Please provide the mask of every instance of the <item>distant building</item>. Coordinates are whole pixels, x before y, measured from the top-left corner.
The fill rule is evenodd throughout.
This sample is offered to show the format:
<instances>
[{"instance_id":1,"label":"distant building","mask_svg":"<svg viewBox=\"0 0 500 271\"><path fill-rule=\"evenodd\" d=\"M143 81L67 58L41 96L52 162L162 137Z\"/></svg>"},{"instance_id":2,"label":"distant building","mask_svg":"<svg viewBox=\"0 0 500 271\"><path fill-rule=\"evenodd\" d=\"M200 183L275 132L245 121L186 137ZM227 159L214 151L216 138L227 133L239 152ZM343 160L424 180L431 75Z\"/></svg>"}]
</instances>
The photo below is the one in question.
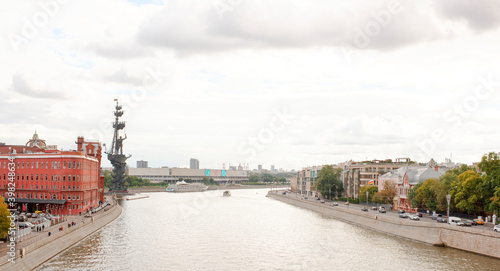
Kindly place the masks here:
<instances>
[{"instance_id":1,"label":"distant building","mask_svg":"<svg viewBox=\"0 0 500 271\"><path fill-rule=\"evenodd\" d=\"M296 178L292 177L290 180L292 189L298 192L297 193L308 196L317 196L319 192L311 190L318 178L319 173L323 166L313 166L304 168L300 171L298 171ZM335 169L338 166L334 166Z\"/></svg>"},{"instance_id":2,"label":"distant building","mask_svg":"<svg viewBox=\"0 0 500 271\"><path fill-rule=\"evenodd\" d=\"M344 195L350 198L358 198L360 187L368 185L379 185L378 176L412 163L409 158L399 158L393 163L391 159L383 160L377 160L357 162L350 161L340 164L342 170L340 178L344 186Z\"/></svg>"},{"instance_id":3,"label":"distant building","mask_svg":"<svg viewBox=\"0 0 500 271\"><path fill-rule=\"evenodd\" d=\"M379 178L379 191L383 189L384 182L388 181L392 181L396 184L397 190L397 194L394 200L394 209L399 210L399 209L416 212L416 210L411 210L409 202L407 198L408 192L412 187L428 179L433 178L437 179L444 174L449 169L445 167L439 167L432 158L426 166L419 165L405 166L382 175Z\"/></svg>"},{"instance_id":4,"label":"distant building","mask_svg":"<svg viewBox=\"0 0 500 271\"><path fill-rule=\"evenodd\" d=\"M274 172L275 170L275 166L273 165L271 165L271 171Z\"/></svg>"},{"instance_id":5,"label":"distant building","mask_svg":"<svg viewBox=\"0 0 500 271\"><path fill-rule=\"evenodd\" d=\"M246 170L241 171L237 170L206 169L171 168L166 167L159 168L129 168L129 175L138 177L149 180L153 183L159 183L163 182L170 183L175 183L181 179L186 180L190 180L196 182L202 182L205 177L212 178L221 184L239 184L249 181L249 176Z\"/></svg>"},{"instance_id":6,"label":"distant building","mask_svg":"<svg viewBox=\"0 0 500 271\"><path fill-rule=\"evenodd\" d=\"M190 160L190 169L199 169L199 160L192 158Z\"/></svg>"},{"instance_id":7,"label":"distant building","mask_svg":"<svg viewBox=\"0 0 500 271\"><path fill-rule=\"evenodd\" d=\"M148 161L140 160L141 161L137 161L137 168L148 168Z\"/></svg>"},{"instance_id":8,"label":"distant building","mask_svg":"<svg viewBox=\"0 0 500 271\"><path fill-rule=\"evenodd\" d=\"M261 171L262 171L262 165L258 165L258 170Z\"/></svg>"}]
</instances>

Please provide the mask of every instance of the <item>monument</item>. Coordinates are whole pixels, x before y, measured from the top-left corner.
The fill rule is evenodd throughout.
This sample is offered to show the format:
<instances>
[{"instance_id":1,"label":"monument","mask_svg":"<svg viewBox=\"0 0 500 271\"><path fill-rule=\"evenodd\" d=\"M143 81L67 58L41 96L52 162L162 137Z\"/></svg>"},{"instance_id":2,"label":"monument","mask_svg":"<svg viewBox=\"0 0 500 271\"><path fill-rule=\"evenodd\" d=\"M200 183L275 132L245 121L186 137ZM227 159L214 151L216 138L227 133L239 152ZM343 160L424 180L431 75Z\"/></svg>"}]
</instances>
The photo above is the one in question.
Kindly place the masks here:
<instances>
[{"instance_id":1,"label":"monument","mask_svg":"<svg viewBox=\"0 0 500 271\"><path fill-rule=\"evenodd\" d=\"M120 122L119 119L124 113L121 106L119 104L117 99L115 99L116 103L114 114L115 116L115 120L113 124L114 132L113 143L112 141L111 149L107 152L108 156L108 159L111 163L113 167L112 180L112 184L109 190L110 192L121 193L129 193L125 186L126 166L126 160L132 156L123 155L123 142L128 136L123 137L119 135L119 131L125 129L125 122Z\"/></svg>"}]
</instances>

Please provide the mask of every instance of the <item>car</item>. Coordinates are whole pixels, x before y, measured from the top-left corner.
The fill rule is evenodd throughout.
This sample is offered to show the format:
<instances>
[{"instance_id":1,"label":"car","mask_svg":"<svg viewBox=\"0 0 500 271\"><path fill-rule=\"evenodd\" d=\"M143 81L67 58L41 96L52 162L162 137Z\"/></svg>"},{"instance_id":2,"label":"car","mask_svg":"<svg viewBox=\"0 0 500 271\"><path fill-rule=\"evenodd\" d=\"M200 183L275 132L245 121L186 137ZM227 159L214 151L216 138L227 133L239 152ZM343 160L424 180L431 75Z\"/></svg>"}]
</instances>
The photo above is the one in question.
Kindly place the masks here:
<instances>
[{"instance_id":1,"label":"car","mask_svg":"<svg viewBox=\"0 0 500 271\"><path fill-rule=\"evenodd\" d=\"M472 226L477 226L478 225L476 221L472 220L467 220L471 222Z\"/></svg>"},{"instance_id":2,"label":"car","mask_svg":"<svg viewBox=\"0 0 500 271\"><path fill-rule=\"evenodd\" d=\"M32 213L28 213L27 212L26 217L31 218L32 217Z\"/></svg>"},{"instance_id":3,"label":"car","mask_svg":"<svg viewBox=\"0 0 500 271\"><path fill-rule=\"evenodd\" d=\"M333 206L338 206L338 203L336 202L334 202L330 205Z\"/></svg>"},{"instance_id":4,"label":"car","mask_svg":"<svg viewBox=\"0 0 500 271\"><path fill-rule=\"evenodd\" d=\"M405 210L401 209L400 210L399 208L398 213L402 214L400 213L405 213Z\"/></svg>"},{"instance_id":5,"label":"car","mask_svg":"<svg viewBox=\"0 0 500 271\"><path fill-rule=\"evenodd\" d=\"M386 212L385 208L379 208L378 212L381 213L386 213Z\"/></svg>"},{"instance_id":6,"label":"car","mask_svg":"<svg viewBox=\"0 0 500 271\"><path fill-rule=\"evenodd\" d=\"M399 217L404 219L408 218L408 215L405 213L401 213L400 212Z\"/></svg>"},{"instance_id":7,"label":"car","mask_svg":"<svg viewBox=\"0 0 500 271\"><path fill-rule=\"evenodd\" d=\"M440 214L433 214L431 218L433 219L431 220L437 220L438 217L442 217L442 215Z\"/></svg>"},{"instance_id":8,"label":"car","mask_svg":"<svg viewBox=\"0 0 500 271\"><path fill-rule=\"evenodd\" d=\"M37 213L33 213L31 217L32 218L37 218L38 216L38 214Z\"/></svg>"},{"instance_id":9,"label":"car","mask_svg":"<svg viewBox=\"0 0 500 271\"><path fill-rule=\"evenodd\" d=\"M368 208L364 207L360 209L362 210L360 211L368 212Z\"/></svg>"},{"instance_id":10,"label":"car","mask_svg":"<svg viewBox=\"0 0 500 271\"><path fill-rule=\"evenodd\" d=\"M371 208L372 210L376 210L379 209L375 206L372 206Z\"/></svg>"},{"instance_id":11,"label":"car","mask_svg":"<svg viewBox=\"0 0 500 271\"><path fill-rule=\"evenodd\" d=\"M283 195L286 195L286 192L282 192Z\"/></svg>"},{"instance_id":12,"label":"car","mask_svg":"<svg viewBox=\"0 0 500 271\"><path fill-rule=\"evenodd\" d=\"M468 227L472 226L473 222L474 221L464 219L464 220L461 221L464 223L464 226L470 226Z\"/></svg>"},{"instance_id":13,"label":"car","mask_svg":"<svg viewBox=\"0 0 500 271\"><path fill-rule=\"evenodd\" d=\"M349 205L349 202L345 202L345 205Z\"/></svg>"},{"instance_id":14,"label":"car","mask_svg":"<svg viewBox=\"0 0 500 271\"><path fill-rule=\"evenodd\" d=\"M319 196L318 198L317 196L316 200L320 200Z\"/></svg>"},{"instance_id":15,"label":"car","mask_svg":"<svg viewBox=\"0 0 500 271\"><path fill-rule=\"evenodd\" d=\"M304 199L308 199L307 195L306 197L305 195Z\"/></svg>"},{"instance_id":16,"label":"car","mask_svg":"<svg viewBox=\"0 0 500 271\"><path fill-rule=\"evenodd\" d=\"M456 226L465 226L465 225L464 221L460 220L461 221L457 221L456 224L455 222Z\"/></svg>"},{"instance_id":17,"label":"car","mask_svg":"<svg viewBox=\"0 0 500 271\"><path fill-rule=\"evenodd\" d=\"M410 218L408 219L415 220L420 220L419 216L415 214L407 216Z\"/></svg>"},{"instance_id":18,"label":"car","mask_svg":"<svg viewBox=\"0 0 500 271\"><path fill-rule=\"evenodd\" d=\"M321 203L325 203L325 201L324 200L320 200Z\"/></svg>"},{"instance_id":19,"label":"car","mask_svg":"<svg viewBox=\"0 0 500 271\"><path fill-rule=\"evenodd\" d=\"M496 232L500 232L500 223L499 225L495 225L493 229L495 233Z\"/></svg>"},{"instance_id":20,"label":"car","mask_svg":"<svg viewBox=\"0 0 500 271\"><path fill-rule=\"evenodd\" d=\"M438 223L446 223L447 221L444 217L440 216L442 217L439 217L436 219Z\"/></svg>"},{"instance_id":21,"label":"car","mask_svg":"<svg viewBox=\"0 0 500 271\"><path fill-rule=\"evenodd\" d=\"M484 225L484 220L480 219L475 219L472 221L476 222L476 225Z\"/></svg>"},{"instance_id":22,"label":"car","mask_svg":"<svg viewBox=\"0 0 500 271\"><path fill-rule=\"evenodd\" d=\"M419 217L423 217L422 213L417 212L415 215L417 215Z\"/></svg>"}]
</instances>

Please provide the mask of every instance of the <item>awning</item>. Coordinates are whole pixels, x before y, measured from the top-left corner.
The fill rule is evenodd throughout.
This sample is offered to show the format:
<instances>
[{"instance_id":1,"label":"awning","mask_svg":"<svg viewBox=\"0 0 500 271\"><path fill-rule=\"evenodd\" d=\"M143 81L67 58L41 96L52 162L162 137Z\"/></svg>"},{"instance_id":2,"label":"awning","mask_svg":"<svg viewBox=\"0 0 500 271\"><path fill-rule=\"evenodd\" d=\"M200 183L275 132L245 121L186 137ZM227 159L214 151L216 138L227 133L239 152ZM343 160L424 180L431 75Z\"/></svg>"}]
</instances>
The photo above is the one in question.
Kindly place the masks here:
<instances>
[{"instance_id":1,"label":"awning","mask_svg":"<svg viewBox=\"0 0 500 271\"><path fill-rule=\"evenodd\" d=\"M14 201L14 203L25 203L44 204L64 204L68 201L66 200L48 199L35 199L19 198L15 198ZM6 198L5 202L8 203L10 203L9 202ZM11 202L13 201L9 201Z\"/></svg>"}]
</instances>

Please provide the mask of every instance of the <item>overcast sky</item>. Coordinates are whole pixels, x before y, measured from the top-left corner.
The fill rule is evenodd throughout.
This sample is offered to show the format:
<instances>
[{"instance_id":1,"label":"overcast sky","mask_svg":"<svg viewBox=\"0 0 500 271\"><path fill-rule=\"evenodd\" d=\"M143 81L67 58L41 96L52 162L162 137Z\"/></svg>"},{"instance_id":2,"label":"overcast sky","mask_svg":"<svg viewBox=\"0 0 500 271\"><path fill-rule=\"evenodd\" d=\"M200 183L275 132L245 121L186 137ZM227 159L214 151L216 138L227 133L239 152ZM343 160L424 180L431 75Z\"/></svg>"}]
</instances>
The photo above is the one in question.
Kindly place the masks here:
<instances>
[{"instance_id":1,"label":"overcast sky","mask_svg":"<svg viewBox=\"0 0 500 271\"><path fill-rule=\"evenodd\" d=\"M111 144L112 136L113 101L116 97L124 105L127 137L123 151L133 156L127 161L134 168L137 160L148 160L150 166L189 166L189 158L198 158L202 168L221 168L223 163L234 165L249 163L251 170L261 164L266 168L299 169L306 166L344 162L348 160L411 158L421 162L434 158L439 163L451 155L455 162L471 163L480 160L482 154L500 149L498 109L500 104L500 3L496 1L445 0L441 1L213 0L144 1L136 0L44 1L4 1L0 12L2 37L0 41L0 141L9 144L25 144L35 131L50 144L66 149L74 149L77 135Z\"/></svg>"}]
</instances>

